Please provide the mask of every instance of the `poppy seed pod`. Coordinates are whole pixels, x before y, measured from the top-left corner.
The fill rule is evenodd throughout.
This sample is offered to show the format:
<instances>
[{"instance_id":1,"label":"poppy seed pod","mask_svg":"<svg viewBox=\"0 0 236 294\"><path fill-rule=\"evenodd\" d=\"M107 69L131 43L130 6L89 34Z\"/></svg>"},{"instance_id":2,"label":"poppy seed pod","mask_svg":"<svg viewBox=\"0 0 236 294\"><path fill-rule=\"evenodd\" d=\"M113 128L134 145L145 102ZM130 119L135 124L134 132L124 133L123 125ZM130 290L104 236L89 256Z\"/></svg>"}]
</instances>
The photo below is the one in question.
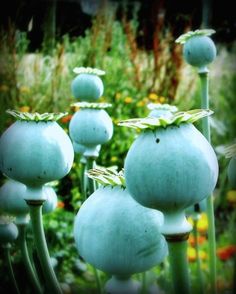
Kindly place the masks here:
<instances>
[{"instance_id":1,"label":"poppy seed pod","mask_svg":"<svg viewBox=\"0 0 236 294\"><path fill-rule=\"evenodd\" d=\"M94 102L100 98L102 96L104 89L103 83L99 75L103 75L106 73L105 72L97 69L91 68L85 68L81 67L79 68L75 68L73 71L78 74L73 80L71 84L71 90L74 97L81 100L82 101L90 102Z\"/></svg>"},{"instance_id":2,"label":"poppy seed pod","mask_svg":"<svg viewBox=\"0 0 236 294\"><path fill-rule=\"evenodd\" d=\"M193 66L201 68L209 64L215 59L216 55L216 48L214 42L207 36L194 36L190 38L189 38L184 45L183 52L184 58L186 62Z\"/></svg>"},{"instance_id":3,"label":"poppy seed pod","mask_svg":"<svg viewBox=\"0 0 236 294\"><path fill-rule=\"evenodd\" d=\"M104 89L103 83L101 79L97 76L93 74L81 74L79 75L73 79L71 86L71 90L74 97L81 100L82 101L93 102L97 100L102 96Z\"/></svg>"},{"instance_id":4,"label":"poppy seed pod","mask_svg":"<svg viewBox=\"0 0 236 294\"><path fill-rule=\"evenodd\" d=\"M0 221L0 241L1 245L7 245L5 244L10 243L16 240L18 236L18 231L17 227L14 223L10 222L11 223L5 223Z\"/></svg>"},{"instance_id":5,"label":"poppy seed pod","mask_svg":"<svg viewBox=\"0 0 236 294\"><path fill-rule=\"evenodd\" d=\"M99 150L98 145L102 145L110 140L113 134L113 124L111 119L107 112L103 109L99 109L81 108L81 110L77 111L73 116L70 122L69 127L69 133L72 140L77 143L86 147L84 152L84 156L92 156L97 157Z\"/></svg>"},{"instance_id":6,"label":"poppy seed pod","mask_svg":"<svg viewBox=\"0 0 236 294\"><path fill-rule=\"evenodd\" d=\"M202 200L211 194L215 187L218 176L218 164L216 156L213 149L209 143L205 138L189 121L185 115L181 113L173 115L173 120L161 118L150 122L150 128L146 128L137 138L132 145L127 154L124 167L126 184L129 192L134 199L144 206L157 209L163 212L165 217L165 222L163 228L166 234L172 234L177 229L179 233L189 231L190 227L186 223L184 210L188 207ZM164 123L168 124L164 127L159 126L152 129L154 123ZM181 119L181 115L186 118L185 122L180 123Z\"/></svg>"},{"instance_id":7,"label":"poppy seed pod","mask_svg":"<svg viewBox=\"0 0 236 294\"><path fill-rule=\"evenodd\" d=\"M163 221L163 217L160 212L143 207L131 198L126 189L118 186L115 187L107 186L98 189L83 203L75 219L74 228L74 234L76 245L80 255L89 263L101 270L116 276L129 276L135 273L141 272L151 268L163 260L167 253L167 247L166 242L160 231L160 227Z\"/></svg>"},{"instance_id":8,"label":"poppy seed pod","mask_svg":"<svg viewBox=\"0 0 236 294\"><path fill-rule=\"evenodd\" d=\"M70 171L73 163L74 155L73 146L68 135L66 133L54 120L53 114L48 114L48 116L36 114L24 114L12 111L11 114L21 119L12 124L2 135L0 139L0 165L2 173L13 179L22 183L29 187L39 187L50 181L61 179L63 177ZM47 118L51 120L46 120Z\"/></svg>"}]
</instances>

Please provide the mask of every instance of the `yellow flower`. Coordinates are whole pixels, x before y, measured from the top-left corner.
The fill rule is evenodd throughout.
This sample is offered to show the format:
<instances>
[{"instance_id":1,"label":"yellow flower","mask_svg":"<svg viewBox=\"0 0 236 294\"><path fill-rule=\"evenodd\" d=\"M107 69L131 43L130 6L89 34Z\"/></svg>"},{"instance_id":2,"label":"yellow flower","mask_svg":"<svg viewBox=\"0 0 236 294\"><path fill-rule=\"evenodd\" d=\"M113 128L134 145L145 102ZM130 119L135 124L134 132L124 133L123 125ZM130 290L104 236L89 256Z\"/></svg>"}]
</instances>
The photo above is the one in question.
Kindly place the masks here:
<instances>
[{"instance_id":1,"label":"yellow flower","mask_svg":"<svg viewBox=\"0 0 236 294\"><path fill-rule=\"evenodd\" d=\"M187 254L189 262L194 262L196 259L196 250L192 247L188 247L187 252Z\"/></svg>"},{"instance_id":2,"label":"yellow flower","mask_svg":"<svg viewBox=\"0 0 236 294\"><path fill-rule=\"evenodd\" d=\"M23 87L19 87L21 88L19 89L21 93L30 93L30 89L26 86L21 86Z\"/></svg>"},{"instance_id":3,"label":"yellow flower","mask_svg":"<svg viewBox=\"0 0 236 294\"><path fill-rule=\"evenodd\" d=\"M10 89L9 88L7 85L0 85L0 92L6 92Z\"/></svg>"},{"instance_id":4,"label":"yellow flower","mask_svg":"<svg viewBox=\"0 0 236 294\"><path fill-rule=\"evenodd\" d=\"M201 233L203 233L207 232L208 228L208 221L206 213L202 213L200 216L200 220L199 218L197 225L197 230Z\"/></svg>"},{"instance_id":5,"label":"yellow flower","mask_svg":"<svg viewBox=\"0 0 236 294\"><path fill-rule=\"evenodd\" d=\"M143 101L139 101L136 105L138 106L136 107L141 107L145 106L145 102L142 100Z\"/></svg>"},{"instance_id":6,"label":"yellow flower","mask_svg":"<svg viewBox=\"0 0 236 294\"><path fill-rule=\"evenodd\" d=\"M22 112L29 112L30 111L30 107L28 106L23 106L18 109Z\"/></svg>"},{"instance_id":7,"label":"yellow flower","mask_svg":"<svg viewBox=\"0 0 236 294\"><path fill-rule=\"evenodd\" d=\"M127 105L128 104L132 103L133 99L131 97L127 96L128 97L125 97L124 101Z\"/></svg>"},{"instance_id":8,"label":"yellow flower","mask_svg":"<svg viewBox=\"0 0 236 294\"><path fill-rule=\"evenodd\" d=\"M166 100L166 98L162 96L160 98L159 96L159 101L160 103L164 103Z\"/></svg>"},{"instance_id":9,"label":"yellow flower","mask_svg":"<svg viewBox=\"0 0 236 294\"><path fill-rule=\"evenodd\" d=\"M226 198L228 202L232 204L236 204L236 190L231 190L227 192L227 194Z\"/></svg>"},{"instance_id":10,"label":"yellow flower","mask_svg":"<svg viewBox=\"0 0 236 294\"><path fill-rule=\"evenodd\" d=\"M199 256L201 260L207 260L207 256L208 257L206 252L203 250L199 250Z\"/></svg>"},{"instance_id":11,"label":"yellow flower","mask_svg":"<svg viewBox=\"0 0 236 294\"><path fill-rule=\"evenodd\" d=\"M148 97L150 100L155 101L158 99L158 95L154 93L150 93Z\"/></svg>"},{"instance_id":12,"label":"yellow flower","mask_svg":"<svg viewBox=\"0 0 236 294\"><path fill-rule=\"evenodd\" d=\"M112 156L111 158L111 162L113 162L113 163L118 161L118 158L116 156Z\"/></svg>"}]
</instances>

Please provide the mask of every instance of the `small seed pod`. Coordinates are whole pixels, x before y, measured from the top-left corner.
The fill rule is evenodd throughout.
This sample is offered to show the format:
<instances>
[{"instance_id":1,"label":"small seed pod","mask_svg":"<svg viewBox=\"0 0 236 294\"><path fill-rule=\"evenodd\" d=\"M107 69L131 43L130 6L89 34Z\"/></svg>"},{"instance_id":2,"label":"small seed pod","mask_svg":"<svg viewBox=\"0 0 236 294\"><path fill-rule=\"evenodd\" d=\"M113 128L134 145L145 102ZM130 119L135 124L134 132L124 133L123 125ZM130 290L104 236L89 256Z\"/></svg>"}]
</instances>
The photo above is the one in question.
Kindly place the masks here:
<instances>
[{"instance_id":1,"label":"small seed pod","mask_svg":"<svg viewBox=\"0 0 236 294\"><path fill-rule=\"evenodd\" d=\"M105 110L100 108L106 107L110 106L106 104L94 103L93 104L87 103L78 103L82 108L74 114L70 122L69 127L69 133L72 140L76 143L82 145L86 147L83 155L86 157L92 156L93 157L97 157L99 153L100 147L99 145L101 145L107 142L111 139L113 132L113 124L111 118Z\"/></svg>"},{"instance_id":2,"label":"small seed pod","mask_svg":"<svg viewBox=\"0 0 236 294\"><path fill-rule=\"evenodd\" d=\"M29 221L29 208L25 200L27 196L27 187L23 184L19 182L15 181L9 178L0 188L0 211L16 217L15 222L17 224L27 224ZM57 196L53 188L49 186L43 186L43 197L46 199L43 205L43 210L42 208L43 213L47 213L51 212L56 208L57 202Z\"/></svg>"},{"instance_id":3,"label":"small seed pod","mask_svg":"<svg viewBox=\"0 0 236 294\"><path fill-rule=\"evenodd\" d=\"M0 141L0 163L1 171L10 178L25 184L28 187L41 187L46 183L51 181L60 179L66 175L71 169L74 157L73 145L72 144L69 137L63 129L54 121L60 118L65 114L44 114L40 115L37 113L33 114L16 112L17 111L9 111L9 113L15 116L18 120L9 127L2 135ZM30 192L32 196L34 198L40 195L34 197L33 195L36 190ZM42 194L42 188L40 192Z\"/></svg>"},{"instance_id":4,"label":"small seed pod","mask_svg":"<svg viewBox=\"0 0 236 294\"><path fill-rule=\"evenodd\" d=\"M18 235L18 230L16 225L12 222L7 219L6 221L6 217L1 216L0 219L0 244L2 245L6 245L9 243L11 243L17 239Z\"/></svg>"},{"instance_id":5,"label":"small seed pod","mask_svg":"<svg viewBox=\"0 0 236 294\"><path fill-rule=\"evenodd\" d=\"M103 71L91 68L86 68L80 67L82 68L76 68L75 67L74 72L78 74L73 80L71 86L71 90L74 97L81 100L82 101L90 102L94 102L99 99L102 95L104 90L103 82L99 76L105 74L105 72Z\"/></svg>"},{"instance_id":6,"label":"small seed pod","mask_svg":"<svg viewBox=\"0 0 236 294\"><path fill-rule=\"evenodd\" d=\"M214 33L214 30L197 30L193 32L189 32L179 37L176 41L177 42L183 44L184 44L183 51L184 58L186 62L193 66L200 68L203 68L214 60L216 56L216 48L214 43L210 37L209 36Z\"/></svg>"},{"instance_id":7,"label":"small seed pod","mask_svg":"<svg viewBox=\"0 0 236 294\"><path fill-rule=\"evenodd\" d=\"M45 185L43 188L43 193L47 194L45 196L46 199L44 203L43 204L42 210L43 214L45 214L50 213L56 209L58 200L57 197L57 195L55 191L52 187Z\"/></svg>"},{"instance_id":8,"label":"small seed pod","mask_svg":"<svg viewBox=\"0 0 236 294\"><path fill-rule=\"evenodd\" d=\"M135 273L141 272L151 268L161 262L167 254L167 244L160 232L160 227L163 221L163 216L160 212L146 208L138 204L129 194L125 188L120 186L121 177L114 177L109 181L109 175L105 172L104 181L107 185L99 188L83 203L76 216L74 226L74 236L79 254L89 263L101 270L117 277L128 277ZM101 175L98 175L98 179L101 180Z\"/></svg>"},{"instance_id":9,"label":"small seed pod","mask_svg":"<svg viewBox=\"0 0 236 294\"><path fill-rule=\"evenodd\" d=\"M167 235L178 233L185 233L190 231L191 227L187 222L185 216L185 209L190 206L204 199L212 193L217 181L218 173L218 164L216 156L212 147L202 134L193 126L192 122L204 116L209 115L209 111L198 111L183 112L174 114L171 118L150 118L138 120L130 120L119 123L122 125L144 129L134 142L129 150L125 160L125 177L127 188L132 197L141 204L147 207L158 209L164 213L164 224L161 231Z\"/></svg>"}]
</instances>

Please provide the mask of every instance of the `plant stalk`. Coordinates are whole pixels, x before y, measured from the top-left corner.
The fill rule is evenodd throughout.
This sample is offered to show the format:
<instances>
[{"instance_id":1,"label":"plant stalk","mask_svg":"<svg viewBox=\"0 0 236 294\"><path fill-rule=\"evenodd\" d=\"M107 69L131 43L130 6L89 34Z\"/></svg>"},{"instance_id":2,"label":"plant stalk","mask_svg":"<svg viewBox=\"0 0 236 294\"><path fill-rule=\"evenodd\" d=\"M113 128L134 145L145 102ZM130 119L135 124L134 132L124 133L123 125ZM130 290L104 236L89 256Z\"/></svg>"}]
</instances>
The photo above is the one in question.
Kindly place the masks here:
<instances>
[{"instance_id":1,"label":"plant stalk","mask_svg":"<svg viewBox=\"0 0 236 294\"><path fill-rule=\"evenodd\" d=\"M86 188L87 192L87 196L86 194L87 197L91 195L96 189L96 185L94 180L90 178L89 179L86 175L87 189ZM87 171L94 168L95 166L95 159L92 157L87 157L86 160L86 171Z\"/></svg>"},{"instance_id":2,"label":"plant stalk","mask_svg":"<svg viewBox=\"0 0 236 294\"><path fill-rule=\"evenodd\" d=\"M4 247L6 257L7 265L9 270L9 274L11 279L12 280L15 291L18 294L20 294L20 290L19 290L15 276L12 265L10 253L10 249L11 245L9 243L5 246Z\"/></svg>"},{"instance_id":3,"label":"plant stalk","mask_svg":"<svg viewBox=\"0 0 236 294\"><path fill-rule=\"evenodd\" d=\"M43 227L42 216L42 208L43 200L26 200L30 210L30 214L34 239L38 256L41 264L42 269L48 289L49 293L58 294L62 294L62 291L58 282L50 261L50 258L48 250L45 236Z\"/></svg>"},{"instance_id":4,"label":"plant stalk","mask_svg":"<svg viewBox=\"0 0 236 294\"><path fill-rule=\"evenodd\" d=\"M216 251L215 228L215 221L214 212L213 195L209 195L207 198L207 210L206 210L208 221L208 230L209 252L209 266L210 274L211 294L217 294L217 288L216 283L217 283L216 260ZM209 108L209 85L208 70L206 67L205 70L200 70L199 75L201 83L201 106L204 110ZM204 117L202 121L203 134L207 140L211 143L211 135L210 130L209 117Z\"/></svg>"},{"instance_id":5,"label":"plant stalk","mask_svg":"<svg viewBox=\"0 0 236 294\"><path fill-rule=\"evenodd\" d=\"M187 239L189 234L185 235L180 236L182 235L171 236L171 238L165 236L168 244L169 251L169 255L170 271L172 279L174 289L173 289L175 294L190 294L190 281L188 264L187 255Z\"/></svg>"},{"instance_id":6,"label":"plant stalk","mask_svg":"<svg viewBox=\"0 0 236 294\"><path fill-rule=\"evenodd\" d=\"M33 286L35 293L43 293L43 291L38 278L31 263L31 262L28 251L26 240L26 225L24 224L19 224L18 227L19 234L18 239L19 244L23 260L29 278L32 286Z\"/></svg>"},{"instance_id":7,"label":"plant stalk","mask_svg":"<svg viewBox=\"0 0 236 294\"><path fill-rule=\"evenodd\" d=\"M193 231L196 254L197 270L198 284L199 282L197 289L198 287L198 293L200 294L204 293L204 288L202 272L201 267L201 263L199 251L198 237L198 233L197 228L198 219L194 219L193 222Z\"/></svg>"}]
</instances>

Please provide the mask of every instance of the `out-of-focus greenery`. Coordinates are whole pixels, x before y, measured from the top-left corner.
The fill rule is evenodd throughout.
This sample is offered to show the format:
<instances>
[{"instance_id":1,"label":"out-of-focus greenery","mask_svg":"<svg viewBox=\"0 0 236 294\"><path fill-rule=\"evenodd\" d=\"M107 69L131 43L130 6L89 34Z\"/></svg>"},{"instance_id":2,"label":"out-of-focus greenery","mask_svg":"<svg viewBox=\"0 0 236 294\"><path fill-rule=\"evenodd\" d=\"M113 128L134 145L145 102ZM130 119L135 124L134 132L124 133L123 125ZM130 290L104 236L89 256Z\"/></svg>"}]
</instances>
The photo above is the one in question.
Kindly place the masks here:
<instances>
[{"instance_id":1,"label":"out-of-focus greenery","mask_svg":"<svg viewBox=\"0 0 236 294\"><path fill-rule=\"evenodd\" d=\"M112 118L114 125L114 134L111 140L102 147L97 163L104 166L117 166L120 170L123 166L125 156L136 135L135 131L117 126L118 120L139 117L145 117L149 111L147 107L148 103L169 103L175 105L181 110L200 108L200 81L196 70L185 63L182 57L182 47L175 42L171 29L165 27L155 37L155 44L159 45L155 50L147 51L139 47L137 41L137 33L138 27L137 12L134 8L133 18L128 20L125 16L119 21L115 19L115 14L112 10L104 11L94 18L92 27L86 31L85 35L71 40L66 34L61 41L57 42L55 48L46 50L44 46L36 52L28 52L28 42L26 33L17 31L12 25L7 31L0 33L0 129L2 133L14 120L4 112L8 108L32 112L68 111L69 116L59 122L67 132L70 118L74 111L70 104L76 102L72 96L70 86L74 76L73 67L86 66L94 67L107 71L103 78L105 91L99 102L107 102L113 105L107 111ZM232 45L230 50L216 43L218 51L217 59L209 67L210 71L209 75L210 107L214 112L211 118L212 134L212 144L216 151L220 165L220 174L217 186L215 199L217 242L219 248L235 243L232 239L235 220L235 213L236 193L230 191L227 180L226 171L228 161L225 157L223 151L224 145L231 143L236 137L236 101L235 97L236 89L236 75L234 58L236 51L236 46ZM51 255L58 263L55 269L60 281L72 287L72 293L84 293L88 291L96 293L96 287L93 272L88 264L85 270L85 265L79 257L74 244L73 235L73 219L83 200L80 191L80 157L76 154L74 164L70 173L57 184L57 192L62 206L50 215L44 217L45 229ZM228 276L222 276L219 284L231 279L232 259L226 260L218 259L218 272L225 272ZM158 275L158 282L163 288L168 290L165 274L168 270L168 263L164 263L153 272ZM14 261L19 267L19 273L22 266L17 248L13 247ZM205 261L203 270L206 276L209 274ZM196 270L195 264L191 263L191 270L194 274ZM155 281L152 271L149 275L150 281ZM232 230L225 232L225 227L230 224ZM227 284L219 294L231 287ZM108 278L105 274L101 274L103 281ZM135 278L142 279L138 274ZM228 271L223 270L227 266ZM201 128L200 122L197 126Z\"/></svg>"}]
</instances>

